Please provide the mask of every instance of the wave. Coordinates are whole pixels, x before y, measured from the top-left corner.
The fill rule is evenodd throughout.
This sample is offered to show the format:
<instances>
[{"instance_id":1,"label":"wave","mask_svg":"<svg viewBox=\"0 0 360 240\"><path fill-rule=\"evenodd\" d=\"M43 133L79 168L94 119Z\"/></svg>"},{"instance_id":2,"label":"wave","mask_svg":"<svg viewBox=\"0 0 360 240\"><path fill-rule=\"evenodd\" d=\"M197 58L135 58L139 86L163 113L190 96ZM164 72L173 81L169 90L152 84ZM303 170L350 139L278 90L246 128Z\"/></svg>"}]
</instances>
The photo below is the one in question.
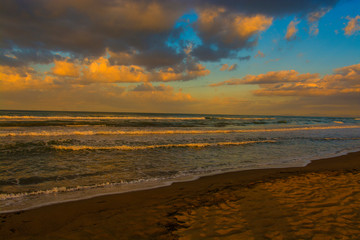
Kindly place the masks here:
<instances>
[{"instance_id":1,"label":"wave","mask_svg":"<svg viewBox=\"0 0 360 240\"><path fill-rule=\"evenodd\" d=\"M273 120L277 118L271 117L205 117L205 119L214 120L252 120L256 121L259 120Z\"/></svg>"},{"instance_id":2,"label":"wave","mask_svg":"<svg viewBox=\"0 0 360 240\"><path fill-rule=\"evenodd\" d=\"M109 182L92 185L79 186L73 187L55 187L51 189L45 190L41 190L28 192L10 193L1 193L0 196L0 200L5 200L12 199L21 198L29 196L33 196L47 194L51 194L65 192L72 192L84 190L97 188L102 187L112 186L122 184L139 183L147 180L145 180L139 179L141 180L134 180L130 182L128 181L122 181L118 183L111 183Z\"/></svg>"},{"instance_id":3,"label":"wave","mask_svg":"<svg viewBox=\"0 0 360 240\"><path fill-rule=\"evenodd\" d=\"M232 142L228 142L206 143L196 143L174 144L153 145L139 146L130 146L126 145L114 146L86 146L88 145L73 146L57 145L51 146L54 148L60 150L70 150L74 151L83 150L121 150L125 151L134 150L141 150L161 148L201 148L213 146L232 146L249 144L260 143L273 143L277 141L273 140L260 140L258 141L252 141Z\"/></svg>"},{"instance_id":4,"label":"wave","mask_svg":"<svg viewBox=\"0 0 360 240\"><path fill-rule=\"evenodd\" d=\"M0 133L0 137L4 137L29 136L57 136L80 135L151 135L174 134L219 134L238 133L261 132L275 132L296 131L319 130L342 129L353 129L360 128L360 125L342 126L335 126L301 127L287 128L261 129L250 129L216 130L171 130L149 131L122 131L118 130L114 131L55 131L21 132L4 132Z\"/></svg>"},{"instance_id":5,"label":"wave","mask_svg":"<svg viewBox=\"0 0 360 240\"><path fill-rule=\"evenodd\" d=\"M212 116L186 117L170 117L163 116L165 117L145 116L13 116L5 115L0 117L0 121L32 121L61 120L206 120L204 119L211 120L273 120L277 118L271 117L218 117Z\"/></svg>"},{"instance_id":6,"label":"wave","mask_svg":"<svg viewBox=\"0 0 360 240\"><path fill-rule=\"evenodd\" d=\"M94 116L95 117L87 116L88 117L82 116L0 116L0 121L34 121L61 120L203 120L206 118L204 117L154 117L148 116L150 117L144 116L124 116L120 117L112 116L107 117L105 116L98 117Z\"/></svg>"}]
</instances>

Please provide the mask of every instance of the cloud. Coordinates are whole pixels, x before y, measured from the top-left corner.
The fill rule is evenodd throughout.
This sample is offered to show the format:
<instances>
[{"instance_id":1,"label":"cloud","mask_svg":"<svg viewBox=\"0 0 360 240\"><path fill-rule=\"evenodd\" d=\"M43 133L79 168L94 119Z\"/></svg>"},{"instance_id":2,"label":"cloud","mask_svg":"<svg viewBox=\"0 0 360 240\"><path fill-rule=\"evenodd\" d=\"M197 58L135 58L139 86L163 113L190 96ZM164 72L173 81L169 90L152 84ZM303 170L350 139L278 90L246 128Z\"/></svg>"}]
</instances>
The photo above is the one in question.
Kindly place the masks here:
<instances>
[{"instance_id":1,"label":"cloud","mask_svg":"<svg viewBox=\"0 0 360 240\"><path fill-rule=\"evenodd\" d=\"M271 84L275 83L292 82L297 82L309 79L315 79L319 78L319 74L310 74L308 73L304 74L300 74L294 70L285 70L283 71L272 71L265 74L253 75L247 75L244 77L240 79L232 79L211 85L212 86L232 85L247 84Z\"/></svg>"},{"instance_id":2,"label":"cloud","mask_svg":"<svg viewBox=\"0 0 360 240\"><path fill-rule=\"evenodd\" d=\"M272 24L273 18L261 14L251 15L246 15L237 13L233 13L223 8L208 8L206 9L202 9L198 11L199 17L198 21L194 25L197 32L203 43L203 45L193 50L193 55L203 61L216 61L222 58L234 58L235 50L254 46L257 42L257 38L260 33L268 28Z\"/></svg>"},{"instance_id":3,"label":"cloud","mask_svg":"<svg viewBox=\"0 0 360 240\"><path fill-rule=\"evenodd\" d=\"M164 86L164 91L134 91L128 90L124 87L120 87L112 83L105 84L95 83L88 85L62 85L57 88L49 89L45 92L35 88L31 91L20 89L11 92L9 91L1 92L0 97L0 105L3 109L7 108L18 109L32 109L36 108L57 110L92 111L96 110L101 111L134 111L135 108L137 111L158 112L166 111L170 112L179 111L185 111L198 101L190 95L179 90L176 90L169 86Z\"/></svg>"},{"instance_id":4,"label":"cloud","mask_svg":"<svg viewBox=\"0 0 360 240\"><path fill-rule=\"evenodd\" d=\"M179 73L176 69L172 68L165 69L158 72L152 73L149 77L149 81L157 82L180 81L186 81L198 78L199 77L205 76L209 74L211 70L207 70L203 65L199 64L196 64L191 66L184 71Z\"/></svg>"},{"instance_id":5,"label":"cloud","mask_svg":"<svg viewBox=\"0 0 360 240\"><path fill-rule=\"evenodd\" d=\"M155 68L166 67L170 67L180 63L183 61L187 54L185 52L181 53L178 53L173 49L167 46L161 48L154 48L146 50L141 52L137 51L127 52L113 52L109 51L110 58L109 59L110 63L116 65L137 65L145 67L147 70L151 70Z\"/></svg>"},{"instance_id":6,"label":"cloud","mask_svg":"<svg viewBox=\"0 0 360 240\"><path fill-rule=\"evenodd\" d=\"M86 59L82 62L78 61L70 62L69 59L56 61L54 62L54 66L50 72L44 73L36 72L32 67L18 67L0 66L0 80L4 88L9 89L29 89L36 88L43 89L55 87L61 85L87 85L97 83L125 83L148 82L188 81L207 75L211 72L200 64L190 58L184 63L179 64L172 68L171 67L148 71L140 66L132 65L128 66L122 65L111 65L108 59L104 57L100 57L96 59Z\"/></svg>"},{"instance_id":7,"label":"cloud","mask_svg":"<svg viewBox=\"0 0 360 240\"><path fill-rule=\"evenodd\" d=\"M221 8L226 8L235 11L250 14L254 14L259 13L261 14L281 16L292 14L304 14L310 12L315 10L313 9L319 9L334 6L339 0L328 0L326 1L310 0L295 1L277 0L270 1L266 0L250 1L246 0L229 0L225 1L213 0L202 0L198 1L190 1L200 6L215 6Z\"/></svg>"},{"instance_id":8,"label":"cloud","mask_svg":"<svg viewBox=\"0 0 360 240\"><path fill-rule=\"evenodd\" d=\"M233 64L230 66L227 64L223 64L220 69L220 71L224 71L228 70L229 71L233 71L237 69L237 64Z\"/></svg>"},{"instance_id":9,"label":"cloud","mask_svg":"<svg viewBox=\"0 0 360 240\"><path fill-rule=\"evenodd\" d=\"M150 83L145 82L140 84L134 88L129 88L120 86L116 83L108 82L93 82L90 84L84 84L73 81L64 81L63 76L45 76L38 73L31 68L27 67L17 67L0 66L0 106L5 109L7 108L18 109L44 109L61 110L65 109L72 110L91 110L114 111L125 110L130 111L136 109L144 111L152 111L157 112L176 109L182 110L196 101L190 94L184 93L180 90L175 90L173 87L162 84L155 86Z\"/></svg>"},{"instance_id":10,"label":"cloud","mask_svg":"<svg viewBox=\"0 0 360 240\"><path fill-rule=\"evenodd\" d=\"M169 1L153 0L120 0L104 1L83 0L79 1L67 0L55 0L49 1L39 0L25 1L2 0L1 6L1 18L0 25L2 41L0 43L0 64L12 66L28 65L33 63L48 64L56 60L63 60L67 57L73 59L98 58L109 52L113 53L110 59L110 63L116 65L138 65L148 70L164 67L171 67L182 62L189 55L167 44L170 38L175 39L184 50L191 40L182 38L186 27L192 28L199 38L199 44L193 43L192 55L202 61L215 61L225 58L237 58L238 51L256 45L259 34L267 29L275 18L291 14L302 15L325 8L331 8L338 0L320 1L316 0L292 1L275 0L270 2L266 0L253 2L245 0L236 1L200 0ZM181 17L194 10L198 16L197 20L181 27L177 24ZM6 57L11 55L17 58Z\"/></svg>"},{"instance_id":11,"label":"cloud","mask_svg":"<svg viewBox=\"0 0 360 240\"><path fill-rule=\"evenodd\" d=\"M4 0L2 3L2 17L7 20L1 24L3 43L9 45L10 41L20 47L26 47L36 49L45 49L70 52L88 56L102 56L107 47L113 50L128 49L131 47L138 49L144 49L148 48L150 40L160 40L152 42L152 47L162 40L166 39L175 22L185 11L181 4L177 4L176 8L172 7L170 3L163 3L156 1L130 1L116 0L104 3L103 2L88 0L81 1L61 0L55 0L50 2L41 0L25 1L18 1ZM57 37L60 33L70 37Z\"/></svg>"},{"instance_id":12,"label":"cloud","mask_svg":"<svg viewBox=\"0 0 360 240\"><path fill-rule=\"evenodd\" d=\"M227 70L229 66L227 65L229 64L223 64L220 69L220 71L223 71Z\"/></svg>"},{"instance_id":13,"label":"cloud","mask_svg":"<svg viewBox=\"0 0 360 240\"><path fill-rule=\"evenodd\" d=\"M65 58L61 56L60 55L49 50L43 49L33 49L29 48L17 49L19 48L11 49L7 49L3 48L5 49L0 49L0 65L13 66L13 67L22 66L27 66L31 64L49 64L51 63L55 60L60 60Z\"/></svg>"},{"instance_id":14,"label":"cloud","mask_svg":"<svg viewBox=\"0 0 360 240\"><path fill-rule=\"evenodd\" d=\"M66 60L62 61L57 61L55 60L54 64L56 65L51 69L53 74L58 76L67 77L78 77L80 74L80 66L76 65L75 63L67 62Z\"/></svg>"},{"instance_id":15,"label":"cloud","mask_svg":"<svg viewBox=\"0 0 360 240\"><path fill-rule=\"evenodd\" d=\"M335 69L333 74L326 75L322 77L317 73L309 73L301 74L294 70L275 71L257 75L248 75L240 79L233 79L210 85L213 86L231 85L250 84L259 84L260 89L253 92L255 95L262 96L327 96L350 95L355 95L360 97L360 64L353 65Z\"/></svg>"},{"instance_id":16,"label":"cloud","mask_svg":"<svg viewBox=\"0 0 360 240\"><path fill-rule=\"evenodd\" d=\"M355 16L357 17L353 17L355 18L347 17L345 18L349 20L349 21L347 25L344 29L345 35L349 35L348 36L352 35L357 32L360 31L360 15Z\"/></svg>"},{"instance_id":17,"label":"cloud","mask_svg":"<svg viewBox=\"0 0 360 240\"><path fill-rule=\"evenodd\" d=\"M147 81L148 77L144 69L138 66L134 65L129 66L119 65L110 65L108 59L101 57L93 61L91 61L82 68L82 73L80 79L77 79L81 82L102 82L106 83L113 82L119 83L124 82L122 83L140 82Z\"/></svg>"},{"instance_id":18,"label":"cloud","mask_svg":"<svg viewBox=\"0 0 360 240\"><path fill-rule=\"evenodd\" d=\"M318 27L318 23L320 19L321 18L328 12L332 9L330 8L323 8L317 11L311 12L307 15L307 20L310 26L309 33L310 34L315 36L318 35L319 31Z\"/></svg>"},{"instance_id":19,"label":"cloud","mask_svg":"<svg viewBox=\"0 0 360 240\"><path fill-rule=\"evenodd\" d=\"M301 22L299 21L294 20L290 22L287 28L287 33L286 31L285 39L288 41L294 40L296 38L296 34L298 30L296 26Z\"/></svg>"},{"instance_id":20,"label":"cloud","mask_svg":"<svg viewBox=\"0 0 360 240\"><path fill-rule=\"evenodd\" d=\"M236 70L238 65L237 64L233 64L229 67L228 71L232 71Z\"/></svg>"},{"instance_id":21,"label":"cloud","mask_svg":"<svg viewBox=\"0 0 360 240\"><path fill-rule=\"evenodd\" d=\"M28 90L45 90L57 87L54 81L54 78L50 76L39 76L33 68L29 67L19 67L1 66L0 64L0 90L1 92L27 89Z\"/></svg>"},{"instance_id":22,"label":"cloud","mask_svg":"<svg viewBox=\"0 0 360 240\"><path fill-rule=\"evenodd\" d=\"M154 86L150 83L149 83L146 82L136 86L132 91L138 91L142 92L146 91L150 91L154 92L159 91L166 91L173 88L169 87L171 86L166 86L163 84L158 85L160 86Z\"/></svg>"},{"instance_id":23,"label":"cloud","mask_svg":"<svg viewBox=\"0 0 360 240\"><path fill-rule=\"evenodd\" d=\"M260 57L261 58L265 57L265 54L259 50L258 50L257 54L254 56L255 58Z\"/></svg>"}]
</instances>

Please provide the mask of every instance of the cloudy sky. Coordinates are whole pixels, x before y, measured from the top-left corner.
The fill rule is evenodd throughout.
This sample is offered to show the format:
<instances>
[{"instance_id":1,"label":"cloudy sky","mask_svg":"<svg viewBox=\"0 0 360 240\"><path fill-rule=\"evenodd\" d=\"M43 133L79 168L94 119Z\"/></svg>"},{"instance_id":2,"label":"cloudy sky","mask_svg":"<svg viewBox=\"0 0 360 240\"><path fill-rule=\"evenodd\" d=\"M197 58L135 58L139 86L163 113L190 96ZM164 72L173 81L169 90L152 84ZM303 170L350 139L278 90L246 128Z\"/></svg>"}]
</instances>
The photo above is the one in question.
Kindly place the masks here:
<instances>
[{"instance_id":1,"label":"cloudy sky","mask_svg":"<svg viewBox=\"0 0 360 240\"><path fill-rule=\"evenodd\" d=\"M145 112L203 113L246 114L360 116L360 0L304 0L300 1L272 0L111 0L0 0L0 109L97 111Z\"/></svg>"}]
</instances>

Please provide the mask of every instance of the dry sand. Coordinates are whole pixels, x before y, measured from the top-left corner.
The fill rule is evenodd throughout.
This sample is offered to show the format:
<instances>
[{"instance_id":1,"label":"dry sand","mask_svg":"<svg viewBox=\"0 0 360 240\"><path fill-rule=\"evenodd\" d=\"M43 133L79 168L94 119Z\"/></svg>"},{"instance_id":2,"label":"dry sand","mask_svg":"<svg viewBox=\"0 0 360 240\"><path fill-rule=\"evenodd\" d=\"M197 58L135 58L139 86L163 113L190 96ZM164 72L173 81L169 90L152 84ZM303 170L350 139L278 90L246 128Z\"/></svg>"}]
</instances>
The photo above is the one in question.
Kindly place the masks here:
<instances>
[{"instance_id":1,"label":"dry sand","mask_svg":"<svg viewBox=\"0 0 360 240\"><path fill-rule=\"evenodd\" d=\"M0 214L0 239L159 239L360 239L360 151L339 157L314 161L305 167L276 169L252 170L204 177L192 182L176 183L171 186L156 189L98 197L91 199L58 204L14 213Z\"/></svg>"}]
</instances>

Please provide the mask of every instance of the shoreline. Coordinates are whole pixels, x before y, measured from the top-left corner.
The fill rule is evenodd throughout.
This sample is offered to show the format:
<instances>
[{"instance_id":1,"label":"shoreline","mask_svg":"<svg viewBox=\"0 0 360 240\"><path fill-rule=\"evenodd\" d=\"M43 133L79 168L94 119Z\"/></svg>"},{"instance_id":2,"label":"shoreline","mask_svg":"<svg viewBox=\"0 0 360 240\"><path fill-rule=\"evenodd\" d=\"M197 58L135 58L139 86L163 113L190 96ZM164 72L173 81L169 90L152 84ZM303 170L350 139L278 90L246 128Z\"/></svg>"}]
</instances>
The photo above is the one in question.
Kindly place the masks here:
<instances>
[{"instance_id":1,"label":"shoreline","mask_svg":"<svg viewBox=\"0 0 360 240\"><path fill-rule=\"evenodd\" d=\"M175 182L168 186L136 191L92 197L87 199L65 202L34 208L27 210L0 214L1 225L0 234L5 239L55 239L59 238L70 239L97 239L101 238L120 239L136 238L141 239L151 238L168 239L176 239L183 234L187 235L185 229L192 229L187 224L192 218L187 212L195 211L206 207L210 208L228 202L238 202L241 198L237 198L231 195L240 189L244 192L249 191L256 186L278 181L287 181L291 178L297 178L311 174L334 174L343 175L347 173L357 174L360 170L360 152L352 152L345 155L323 159L313 160L304 167L257 169L223 173L200 177L198 179L184 182ZM188 216L184 220L183 216Z\"/></svg>"},{"instance_id":2,"label":"shoreline","mask_svg":"<svg viewBox=\"0 0 360 240\"><path fill-rule=\"evenodd\" d=\"M104 191L101 193L97 192L100 190L105 190L104 188L100 188L91 186L84 186L84 189L75 190L71 191L59 192L59 194L67 194L69 195L83 192L86 196L74 198L71 197L67 198L66 197L61 200L47 202L27 207L16 209L0 211L0 215L3 214L13 213L22 211L26 211L43 207L76 201L80 201L105 196L129 193L132 192L142 191L171 186L176 183L188 182L192 182L204 177L208 177L225 174L232 173L236 173L245 171L258 170L274 169L293 168L299 168L305 167L313 161L338 157L347 155L347 154L356 152L360 152L360 149L344 151L328 154L320 158L309 157L302 159L303 164L291 166L261 168L263 167L255 168L247 168L239 169L228 171L218 171L196 175L187 175L176 177L172 179L168 179L156 181L147 181L135 183L131 183L128 185L124 185L115 183L108 186L113 189L109 191ZM131 185L138 185L138 187L131 187L126 190L127 186ZM48 189L43 191L49 191Z\"/></svg>"}]
</instances>

